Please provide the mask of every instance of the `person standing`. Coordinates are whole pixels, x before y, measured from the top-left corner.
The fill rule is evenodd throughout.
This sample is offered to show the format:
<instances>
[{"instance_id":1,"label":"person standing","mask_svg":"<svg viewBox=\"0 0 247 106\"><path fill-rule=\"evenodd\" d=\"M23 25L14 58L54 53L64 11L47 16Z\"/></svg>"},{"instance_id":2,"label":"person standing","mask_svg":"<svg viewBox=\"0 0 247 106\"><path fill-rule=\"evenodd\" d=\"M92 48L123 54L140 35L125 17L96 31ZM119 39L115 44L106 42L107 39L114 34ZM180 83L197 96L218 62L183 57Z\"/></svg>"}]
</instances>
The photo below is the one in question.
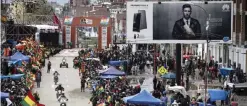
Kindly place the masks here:
<instances>
[{"instance_id":1,"label":"person standing","mask_svg":"<svg viewBox=\"0 0 247 106\"><path fill-rule=\"evenodd\" d=\"M157 87L157 80L156 76L154 76L153 83L153 89L156 90L157 89L156 85Z\"/></svg>"},{"instance_id":2,"label":"person standing","mask_svg":"<svg viewBox=\"0 0 247 106\"><path fill-rule=\"evenodd\" d=\"M41 76L41 71L38 71L36 74L36 78L37 88L40 88Z\"/></svg>"},{"instance_id":3,"label":"person standing","mask_svg":"<svg viewBox=\"0 0 247 106\"><path fill-rule=\"evenodd\" d=\"M48 67L47 72L48 73L50 73L51 66L51 62L49 60L48 64L47 69Z\"/></svg>"},{"instance_id":4,"label":"person standing","mask_svg":"<svg viewBox=\"0 0 247 106\"><path fill-rule=\"evenodd\" d=\"M81 93L82 91L85 92L85 83L86 81L84 77L82 77L81 80Z\"/></svg>"}]
</instances>

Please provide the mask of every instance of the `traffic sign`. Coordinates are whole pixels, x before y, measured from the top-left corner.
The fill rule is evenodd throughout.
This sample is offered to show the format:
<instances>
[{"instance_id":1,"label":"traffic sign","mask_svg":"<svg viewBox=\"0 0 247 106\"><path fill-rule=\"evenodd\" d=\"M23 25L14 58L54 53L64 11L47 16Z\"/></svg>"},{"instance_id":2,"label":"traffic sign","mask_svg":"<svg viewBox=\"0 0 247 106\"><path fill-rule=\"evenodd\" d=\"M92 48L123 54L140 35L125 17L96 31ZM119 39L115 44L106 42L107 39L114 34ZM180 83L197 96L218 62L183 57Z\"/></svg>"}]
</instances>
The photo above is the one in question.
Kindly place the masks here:
<instances>
[{"instance_id":1,"label":"traffic sign","mask_svg":"<svg viewBox=\"0 0 247 106\"><path fill-rule=\"evenodd\" d=\"M164 68L164 66L160 67L158 70L159 74L163 75L167 73L168 73L167 69Z\"/></svg>"}]
</instances>

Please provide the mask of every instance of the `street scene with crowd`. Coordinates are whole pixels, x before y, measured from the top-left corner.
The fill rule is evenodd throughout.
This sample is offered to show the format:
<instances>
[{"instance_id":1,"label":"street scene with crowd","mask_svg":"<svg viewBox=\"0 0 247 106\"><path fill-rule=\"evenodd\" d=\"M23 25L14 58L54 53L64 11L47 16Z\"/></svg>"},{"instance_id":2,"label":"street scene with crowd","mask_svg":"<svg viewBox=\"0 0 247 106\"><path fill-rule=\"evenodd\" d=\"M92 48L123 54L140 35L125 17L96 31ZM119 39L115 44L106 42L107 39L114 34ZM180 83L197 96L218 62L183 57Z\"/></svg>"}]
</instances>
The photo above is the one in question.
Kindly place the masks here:
<instances>
[{"instance_id":1,"label":"street scene with crowd","mask_svg":"<svg viewBox=\"0 0 247 106\"><path fill-rule=\"evenodd\" d=\"M205 101L203 85L207 76L208 86L216 90L208 91L218 94L225 92L227 100L215 101L211 101L213 97L209 96L209 93L206 103L214 105L227 105L237 103L234 97L236 93L233 86L229 85L229 83L241 83L246 82L244 74L236 67L234 73L230 73L229 76L225 76L227 73L219 71L225 66L221 66L216 62L210 61L209 65L208 76L205 75L205 62L197 57L184 57L184 66L182 76L181 85L177 85L175 80L176 76L174 59L172 57L163 59L157 55L155 63L154 62L154 57L151 51L149 52L141 50L137 52L133 53L128 45L121 49L116 45L109 50L97 51L92 48L74 49L68 49L62 50L58 48L47 49L41 45L34 44L36 43L30 39L21 41L15 48L8 48L5 53L11 53L3 55L12 55L10 59L13 59L9 65L8 70L2 71L1 82L1 98L6 98L1 101L2 105L11 106L8 104L13 104L13 106L26 106L25 104L31 103L42 106L41 102L49 106L54 104L46 96L52 96L50 92L54 92L59 103L67 105L74 104L70 102L70 98L73 94L73 92L68 92L69 86L66 75L64 75L72 72L74 77L78 77L73 84L76 84L78 91L74 91L74 93L80 93L81 96L88 95L84 101L84 105L101 106L152 105L159 105L166 106L178 104L182 106L187 106L191 105L196 106ZM37 47L37 49L31 49L27 46L25 46L25 41L30 41L30 47ZM43 84L47 81L52 84L53 89L47 88L50 85ZM53 62L59 57L61 62L57 63ZM154 63L157 65L157 70L154 72ZM32 54L36 50L40 51L39 54ZM63 51L68 51L68 54L62 54ZM18 62L14 61L15 57L17 57ZM76 56L67 56L73 54ZM31 55L31 57L25 56L26 55ZM32 65L30 66L30 60ZM72 70L67 70L71 68Z\"/></svg>"},{"instance_id":2,"label":"street scene with crowd","mask_svg":"<svg viewBox=\"0 0 247 106\"><path fill-rule=\"evenodd\" d=\"M53 1L30 0L30 2L14 0L9 3L5 1L4 6L13 13L8 13L2 10L6 16L1 16L1 52L1 106L247 106L247 77L246 73L247 69L247 51L245 47L233 42L232 28L233 4L241 2L245 6L234 6L238 8L247 8L245 0L214 1L188 2L179 1L169 2L127 2L124 0L110 0L110 2L98 0L71 0L63 5ZM21 10L25 9L21 15L13 10L19 10L22 5ZM32 21L34 22L32 18L41 22L31 25ZM47 24L50 17L54 25ZM242 25L234 25L235 30ZM22 24L17 23L21 18ZM243 36L238 39L246 39ZM171 10L174 12L169 12L165 10ZM28 25L23 24L27 21ZM37 12L43 12L41 15Z\"/></svg>"}]
</instances>

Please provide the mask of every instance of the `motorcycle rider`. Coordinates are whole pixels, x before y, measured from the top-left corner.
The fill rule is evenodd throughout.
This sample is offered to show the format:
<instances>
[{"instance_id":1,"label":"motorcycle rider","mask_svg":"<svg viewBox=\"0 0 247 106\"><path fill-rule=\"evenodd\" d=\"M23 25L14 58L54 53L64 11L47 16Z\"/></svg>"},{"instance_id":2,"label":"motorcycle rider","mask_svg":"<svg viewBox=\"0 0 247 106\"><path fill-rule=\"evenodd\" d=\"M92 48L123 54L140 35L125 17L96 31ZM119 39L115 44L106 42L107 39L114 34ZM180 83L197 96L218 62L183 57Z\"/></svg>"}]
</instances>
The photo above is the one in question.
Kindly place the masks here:
<instances>
[{"instance_id":1,"label":"motorcycle rider","mask_svg":"<svg viewBox=\"0 0 247 106\"><path fill-rule=\"evenodd\" d=\"M51 66L51 62L49 60L48 65L47 69L48 67L47 72L48 73L50 73Z\"/></svg>"},{"instance_id":2,"label":"motorcycle rider","mask_svg":"<svg viewBox=\"0 0 247 106\"><path fill-rule=\"evenodd\" d=\"M56 77L58 81L58 75L61 75L56 71L53 73L54 77L54 82L56 79Z\"/></svg>"},{"instance_id":3,"label":"motorcycle rider","mask_svg":"<svg viewBox=\"0 0 247 106\"><path fill-rule=\"evenodd\" d=\"M53 77L60 75L56 70L53 74L55 76Z\"/></svg>"},{"instance_id":4,"label":"motorcycle rider","mask_svg":"<svg viewBox=\"0 0 247 106\"><path fill-rule=\"evenodd\" d=\"M55 89L56 92L57 90L57 95L56 93L57 98L63 93L61 92L65 90L64 89L60 83ZM59 93L59 91L60 91L60 92Z\"/></svg>"},{"instance_id":5,"label":"motorcycle rider","mask_svg":"<svg viewBox=\"0 0 247 106\"><path fill-rule=\"evenodd\" d=\"M58 90L63 91L64 91L64 87L62 87L62 84L60 84L55 88L56 91L60 91Z\"/></svg>"},{"instance_id":6,"label":"motorcycle rider","mask_svg":"<svg viewBox=\"0 0 247 106\"><path fill-rule=\"evenodd\" d=\"M64 58L63 56L62 62L66 62L65 56Z\"/></svg>"}]
</instances>

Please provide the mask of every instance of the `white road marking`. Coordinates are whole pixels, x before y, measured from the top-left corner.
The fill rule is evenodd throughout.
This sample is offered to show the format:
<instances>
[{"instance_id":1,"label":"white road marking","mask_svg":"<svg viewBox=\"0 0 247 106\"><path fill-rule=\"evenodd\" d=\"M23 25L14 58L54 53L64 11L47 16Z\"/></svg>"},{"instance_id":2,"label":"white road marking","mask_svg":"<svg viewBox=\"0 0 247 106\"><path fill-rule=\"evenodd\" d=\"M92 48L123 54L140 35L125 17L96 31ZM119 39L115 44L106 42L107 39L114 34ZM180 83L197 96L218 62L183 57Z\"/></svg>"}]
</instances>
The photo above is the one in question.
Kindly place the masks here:
<instances>
[{"instance_id":1,"label":"white road marking","mask_svg":"<svg viewBox=\"0 0 247 106\"><path fill-rule=\"evenodd\" d=\"M52 88L55 88L55 86L56 85L52 84Z\"/></svg>"},{"instance_id":2,"label":"white road marking","mask_svg":"<svg viewBox=\"0 0 247 106\"><path fill-rule=\"evenodd\" d=\"M69 88L69 85L66 86Z\"/></svg>"},{"instance_id":3,"label":"white road marking","mask_svg":"<svg viewBox=\"0 0 247 106\"><path fill-rule=\"evenodd\" d=\"M69 82L67 78L66 81L67 82Z\"/></svg>"}]
</instances>

